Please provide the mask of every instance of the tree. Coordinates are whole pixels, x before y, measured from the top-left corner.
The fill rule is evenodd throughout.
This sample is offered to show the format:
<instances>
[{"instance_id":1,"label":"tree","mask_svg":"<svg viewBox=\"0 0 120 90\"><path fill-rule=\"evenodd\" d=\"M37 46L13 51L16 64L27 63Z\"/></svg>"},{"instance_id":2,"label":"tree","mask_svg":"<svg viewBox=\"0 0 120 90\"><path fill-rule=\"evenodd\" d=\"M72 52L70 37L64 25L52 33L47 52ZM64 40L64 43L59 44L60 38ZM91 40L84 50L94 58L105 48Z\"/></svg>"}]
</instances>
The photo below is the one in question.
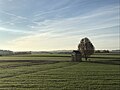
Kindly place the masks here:
<instances>
[{"instance_id":1,"label":"tree","mask_svg":"<svg viewBox=\"0 0 120 90\"><path fill-rule=\"evenodd\" d=\"M86 38L84 38L81 40L79 46L78 44L78 49L81 53L82 55L85 59L87 62L88 57L91 57L89 56L93 54L95 49L93 45L89 39L85 37Z\"/></svg>"},{"instance_id":2,"label":"tree","mask_svg":"<svg viewBox=\"0 0 120 90\"><path fill-rule=\"evenodd\" d=\"M105 53L109 53L109 50L104 50L101 52Z\"/></svg>"},{"instance_id":3,"label":"tree","mask_svg":"<svg viewBox=\"0 0 120 90\"><path fill-rule=\"evenodd\" d=\"M101 53L101 51L100 50L96 50L95 53Z\"/></svg>"}]
</instances>

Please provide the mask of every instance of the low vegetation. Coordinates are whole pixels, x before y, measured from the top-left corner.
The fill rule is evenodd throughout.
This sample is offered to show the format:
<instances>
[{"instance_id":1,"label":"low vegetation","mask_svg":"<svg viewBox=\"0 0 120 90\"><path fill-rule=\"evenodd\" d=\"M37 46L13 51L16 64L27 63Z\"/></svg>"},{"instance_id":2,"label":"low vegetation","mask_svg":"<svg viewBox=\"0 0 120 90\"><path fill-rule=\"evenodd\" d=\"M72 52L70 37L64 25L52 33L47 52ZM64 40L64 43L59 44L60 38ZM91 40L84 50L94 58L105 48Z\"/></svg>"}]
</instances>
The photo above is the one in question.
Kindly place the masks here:
<instances>
[{"instance_id":1,"label":"low vegetation","mask_svg":"<svg viewBox=\"0 0 120 90\"><path fill-rule=\"evenodd\" d=\"M120 63L119 58L120 60L120 56L116 54L98 54L92 55L88 62L83 59L83 62L71 62L71 55L69 54L47 54L45 55L22 55L4 56L0 57L0 89L3 90L119 90L120 86L119 87L120 77L120 71L119 67Z\"/></svg>"}]
</instances>

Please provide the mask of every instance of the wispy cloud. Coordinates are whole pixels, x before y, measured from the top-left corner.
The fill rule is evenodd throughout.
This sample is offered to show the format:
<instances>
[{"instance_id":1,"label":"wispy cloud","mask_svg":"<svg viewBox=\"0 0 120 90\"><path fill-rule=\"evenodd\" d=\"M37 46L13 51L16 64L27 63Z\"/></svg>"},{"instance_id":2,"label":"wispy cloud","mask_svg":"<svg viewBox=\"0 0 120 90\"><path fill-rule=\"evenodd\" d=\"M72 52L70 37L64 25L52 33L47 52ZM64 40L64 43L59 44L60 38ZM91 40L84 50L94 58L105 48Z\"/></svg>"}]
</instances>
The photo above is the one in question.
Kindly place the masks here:
<instances>
[{"instance_id":1,"label":"wispy cloud","mask_svg":"<svg viewBox=\"0 0 120 90\"><path fill-rule=\"evenodd\" d=\"M44 49L48 47L48 49L52 49L56 48L56 50L58 46L62 48L63 49L69 47L75 46L78 41L79 43L80 38L87 36L91 37L94 40L93 38L112 37L116 35L118 35L119 19L119 10L120 6L116 4L112 4L112 2L110 5L105 2L103 6L103 4L96 6L94 2L93 3L89 3L91 2L86 0L82 0L68 1L70 0L65 1L63 0L59 3L55 1L50 1L57 3L54 5L52 4L45 7L42 6L49 0L45 0L40 3L33 3L36 5L32 6L34 4L30 3L29 2L29 7L27 7L26 12L24 11L22 7L19 9L23 11L18 12L21 14L15 13L11 13L11 11L7 12L9 10L0 10L0 13L3 14L2 17L6 16L10 19L8 20L1 19L0 26L0 32L8 32L26 34L24 35L14 39L9 42L9 45L17 48L22 47L27 48L34 47L36 50L39 46L42 47L38 49ZM93 5L93 7L86 7L84 6L89 6L88 3L92 4L90 6ZM38 4L40 9L38 11ZM27 12L31 14L30 15L26 13ZM62 44L58 44L58 40L60 43ZM98 3L97 0L96 3ZM72 41L76 40L75 41L75 42ZM34 9L32 10L29 9ZM14 27L16 26L17 28ZM53 45L54 42L54 47Z\"/></svg>"},{"instance_id":2,"label":"wispy cloud","mask_svg":"<svg viewBox=\"0 0 120 90\"><path fill-rule=\"evenodd\" d=\"M106 15L111 15L115 13L117 13L119 12L115 9L119 7L118 6L114 7L108 7L101 10L101 9L94 11L94 14L93 11L91 15L80 16L69 18L57 19L51 20L47 20L43 22L36 22L35 21L36 25L30 27L33 28L35 31L37 35L38 33L38 35L42 33L40 32L46 32L46 33L48 32L52 34L52 35L57 34L54 36L58 35L59 36L61 34L66 35L66 33L76 33L76 35L81 34L79 33L90 31L99 29L104 28L110 27L113 26L117 26L118 24L117 20L116 23L108 23L118 19L118 16L112 17L111 19L111 16L107 16L106 18ZM105 15L106 19L101 19L104 18ZM105 21L108 24L104 24ZM95 13L97 12L99 11L99 13ZM93 22L95 21L97 20L97 22ZM85 26L86 24L87 26L87 27ZM35 33L34 34L35 36Z\"/></svg>"},{"instance_id":3,"label":"wispy cloud","mask_svg":"<svg viewBox=\"0 0 120 90\"><path fill-rule=\"evenodd\" d=\"M6 25L9 26L7 25L14 26L18 23L22 23L26 21L27 21L29 20L25 17L21 16L11 13L1 10L0 9L0 14L3 14L3 16L7 16L9 19L5 21L2 21L1 19L0 25Z\"/></svg>"},{"instance_id":4,"label":"wispy cloud","mask_svg":"<svg viewBox=\"0 0 120 90\"><path fill-rule=\"evenodd\" d=\"M50 31L51 32L56 32L57 35L57 31L59 35L61 31L62 32L65 33L74 32L75 29L77 34L79 32L80 32L82 28L82 32L85 32L92 29L96 29L103 28L107 27L114 26L118 25L118 15L117 15L113 17L109 16L112 15L114 15L114 13L118 13L119 12L115 9L119 7L108 7L106 8L103 9L103 7L101 11L100 9L95 11L94 10L94 14L93 11L91 15L89 15L79 16L70 18L56 19L50 20L46 20L43 22L34 22L38 25L34 26L31 26L38 29L39 30L45 30L46 32ZM114 21L116 22L114 23L109 23L113 21ZM87 27L85 26L86 24L87 26ZM65 32L66 31L68 32Z\"/></svg>"},{"instance_id":5,"label":"wispy cloud","mask_svg":"<svg viewBox=\"0 0 120 90\"><path fill-rule=\"evenodd\" d=\"M18 16L20 15L15 15L15 14L4 11L1 11L0 9L0 13L6 14L12 16L13 16L20 19L28 19L26 17Z\"/></svg>"},{"instance_id":6,"label":"wispy cloud","mask_svg":"<svg viewBox=\"0 0 120 90\"><path fill-rule=\"evenodd\" d=\"M26 32L19 30L8 29L6 28L0 27L0 31L12 32L21 33L26 33Z\"/></svg>"}]
</instances>

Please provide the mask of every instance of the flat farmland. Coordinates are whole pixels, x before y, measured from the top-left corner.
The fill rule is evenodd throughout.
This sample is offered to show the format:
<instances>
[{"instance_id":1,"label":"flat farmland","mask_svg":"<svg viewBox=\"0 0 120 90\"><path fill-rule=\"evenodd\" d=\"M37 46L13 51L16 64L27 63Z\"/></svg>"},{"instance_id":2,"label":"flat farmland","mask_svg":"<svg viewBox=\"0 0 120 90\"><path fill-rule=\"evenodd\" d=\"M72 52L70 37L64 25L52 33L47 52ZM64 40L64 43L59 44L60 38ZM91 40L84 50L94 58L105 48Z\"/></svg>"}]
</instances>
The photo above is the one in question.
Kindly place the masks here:
<instances>
[{"instance_id":1,"label":"flat farmland","mask_svg":"<svg viewBox=\"0 0 120 90\"><path fill-rule=\"evenodd\" d=\"M0 59L0 89L3 90L119 90L120 88L120 55L118 54L96 54L92 55L90 59L87 61L86 62L83 58L83 62L71 62L71 55L69 54L42 54L40 55L21 55L5 56L1 56Z\"/></svg>"}]
</instances>

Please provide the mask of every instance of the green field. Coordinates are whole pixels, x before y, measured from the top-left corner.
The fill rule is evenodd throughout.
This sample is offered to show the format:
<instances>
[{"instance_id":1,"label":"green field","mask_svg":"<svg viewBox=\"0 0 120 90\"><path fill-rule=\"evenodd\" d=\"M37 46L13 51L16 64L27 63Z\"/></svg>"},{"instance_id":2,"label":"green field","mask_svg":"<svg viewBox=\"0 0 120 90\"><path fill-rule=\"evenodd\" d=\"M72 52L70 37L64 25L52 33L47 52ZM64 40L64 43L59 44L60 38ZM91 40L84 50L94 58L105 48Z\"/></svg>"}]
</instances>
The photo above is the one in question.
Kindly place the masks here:
<instances>
[{"instance_id":1,"label":"green field","mask_svg":"<svg viewBox=\"0 0 120 90\"><path fill-rule=\"evenodd\" d=\"M83 62L71 62L71 55L65 54L42 54L40 55L30 55L2 56L0 58L0 90L119 90L120 88L120 58L119 54L98 54L92 55L88 62L83 60Z\"/></svg>"}]
</instances>

